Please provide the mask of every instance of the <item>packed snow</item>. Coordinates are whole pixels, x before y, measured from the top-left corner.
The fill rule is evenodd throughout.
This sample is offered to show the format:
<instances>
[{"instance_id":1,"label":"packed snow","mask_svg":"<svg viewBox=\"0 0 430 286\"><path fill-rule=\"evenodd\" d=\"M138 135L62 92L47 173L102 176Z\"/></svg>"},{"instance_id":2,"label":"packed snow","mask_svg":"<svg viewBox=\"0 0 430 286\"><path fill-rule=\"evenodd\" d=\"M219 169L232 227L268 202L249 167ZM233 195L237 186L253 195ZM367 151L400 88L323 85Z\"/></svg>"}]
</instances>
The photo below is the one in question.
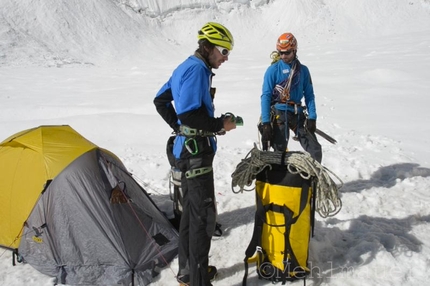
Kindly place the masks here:
<instances>
[{"instance_id":1,"label":"packed snow","mask_svg":"<svg viewBox=\"0 0 430 286\"><path fill-rule=\"evenodd\" d=\"M292 32L298 40L300 61L309 67L315 89L318 116L317 127L338 140L336 146L319 137L323 150L323 165L337 175L344 183L340 191L344 207L336 216L328 218L317 217L315 236L311 239L310 258L311 273L306 285L403 285L426 285L430 278L430 209L430 150L429 104L430 75L430 0L313 0L305 1L283 0L196 0L169 1L155 0L0 0L0 141L19 131L43 125L67 124L96 144L118 155L133 175L168 214L170 206L168 176L170 167L165 154L165 145L171 131L156 111L152 101L157 91L168 79L173 69L197 49L196 31L208 21L216 21L228 27L235 38L235 47L228 60L215 73L213 84L217 89L215 103L217 116L229 111L244 118L244 125L218 138L219 146L214 165L218 212L224 235L213 239L209 263L218 267L219 275L213 286L241 285L244 272L243 259L253 230L254 192L234 194L231 189L231 173L259 140L256 126L259 117L262 79L278 36L285 32ZM11 265L11 251L0 248L0 285L53 285L54 279L38 272L27 264ZM178 265L176 258L150 285L174 285ZM247 285L271 285L270 281L258 280L255 266L251 266ZM297 142L290 141L289 150L302 150Z\"/></svg>"}]
</instances>

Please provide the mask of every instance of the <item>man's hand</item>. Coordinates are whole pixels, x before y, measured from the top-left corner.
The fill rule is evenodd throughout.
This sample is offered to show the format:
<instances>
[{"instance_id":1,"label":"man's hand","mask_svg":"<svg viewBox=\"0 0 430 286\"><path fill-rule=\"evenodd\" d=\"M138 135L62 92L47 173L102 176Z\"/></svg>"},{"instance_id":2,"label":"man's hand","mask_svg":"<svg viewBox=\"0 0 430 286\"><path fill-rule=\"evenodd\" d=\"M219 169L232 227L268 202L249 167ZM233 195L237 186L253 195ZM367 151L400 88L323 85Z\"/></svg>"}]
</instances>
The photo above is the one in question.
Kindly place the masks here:
<instances>
[{"instance_id":1,"label":"man's hand","mask_svg":"<svg viewBox=\"0 0 430 286\"><path fill-rule=\"evenodd\" d=\"M236 122L234 121L232 121L232 117L228 116L226 116L225 118L224 116L223 123L223 128L225 131L229 131L236 128Z\"/></svg>"},{"instance_id":2,"label":"man's hand","mask_svg":"<svg viewBox=\"0 0 430 286\"><path fill-rule=\"evenodd\" d=\"M262 128L262 142L268 142L272 140L272 128L270 123L263 123Z\"/></svg>"},{"instance_id":3,"label":"man's hand","mask_svg":"<svg viewBox=\"0 0 430 286\"><path fill-rule=\"evenodd\" d=\"M307 119L306 124L306 128L309 132L314 133L316 130L316 120L312 119Z\"/></svg>"}]
</instances>

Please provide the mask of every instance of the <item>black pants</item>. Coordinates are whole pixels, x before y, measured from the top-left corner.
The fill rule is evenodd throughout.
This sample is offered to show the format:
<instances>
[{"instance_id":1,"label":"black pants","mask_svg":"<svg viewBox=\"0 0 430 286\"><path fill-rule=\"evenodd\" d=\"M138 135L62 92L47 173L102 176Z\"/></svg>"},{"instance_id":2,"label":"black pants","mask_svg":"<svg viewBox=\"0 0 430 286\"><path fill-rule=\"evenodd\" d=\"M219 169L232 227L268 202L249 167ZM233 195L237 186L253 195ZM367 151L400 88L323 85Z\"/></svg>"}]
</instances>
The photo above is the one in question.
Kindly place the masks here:
<instances>
[{"instance_id":1,"label":"black pants","mask_svg":"<svg viewBox=\"0 0 430 286\"><path fill-rule=\"evenodd\" d=\"M309 132L304 128L305 118L302 110L296 113L292 112L280 110L275 109L275 113L276 119L273 126L274 138L273 148L278 151L285 151L287 148L290 135L290 129L294 131L295 135L300 143L303 149L309 153L315 160L321 163L322 159L322 150L321 146L318 141L315 134Z\"/></svg>"},{"instance_id":2,"label":"black pants","mask_svg":"<svg viewBox=\"0 0 430 286\"><path fill-rule=\"evenodd\" d=\"M183 210L179 231L179 275L186 274L190 274L190 284L194 286L206 286L211 285L208 275L208 259L211 243L211 239L214 233L216 222L216 210L214 188L214 180L213 171L191 178L186 178L185 174L187 171L204 167L212 167L214 155L213 149L208 142L209 138L205 137L197 137L196 140L199 152L192 156L186 148L182 149L181 159L177 161L177 166L182 172Z\"/></svg>"}]
</instances>

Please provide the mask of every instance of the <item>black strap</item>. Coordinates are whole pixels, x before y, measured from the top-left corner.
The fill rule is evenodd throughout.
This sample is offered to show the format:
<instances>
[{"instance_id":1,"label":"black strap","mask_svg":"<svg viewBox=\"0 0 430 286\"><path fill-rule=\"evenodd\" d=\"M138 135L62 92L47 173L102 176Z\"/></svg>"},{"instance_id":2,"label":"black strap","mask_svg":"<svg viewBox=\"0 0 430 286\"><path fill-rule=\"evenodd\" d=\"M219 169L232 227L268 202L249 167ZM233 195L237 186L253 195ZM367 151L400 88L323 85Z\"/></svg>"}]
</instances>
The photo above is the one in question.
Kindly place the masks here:
<instances>
[{"instance_id":1,"label":"black strap","mask_svg":"<svg viewBox=\"0 0 430 286\"><path fill-rule=\"evenodd\" d=\"M286 151L285 151L283 152L282 152L280 165L283 166L285 166L285 161Z\"/></svg>"},{"instance_id":2,"label":"black strap","mask_svg":"<svg viewBox=\"0 0 430 286\"><path fill-rule=\"evenodd\" d=\"M316 196L317 180L318 179L314 178L312 179L311 180L312 195L311 204L311 214L310 218L311 224L311 232L313 238L314 236L315 218L316 200Z\"/></svg>"},{"instance_id":3,"label":"black strap","mask_svg":"<svg viewBox=\"0 0 430 286\"><path fill-rule=\"evenodd\" d=\"M248 264L247 259L249 258L245 258L244 261L245 272L244 275L242 285L244 286L248 285L246 284L248 273Z\"/></svg>"},{"instance_id":4,"label":"black strap","mask_svg":"<svg viewBox=\"0 0 430 286\"><path fill-rule=\"evenodd\" d=\"M52 179L48 180L47 180L44 185L44 187L41 193L44 194L44 193L47 189L52 181Z\"/></svg>"},{"instance_id":5,"label":"black strap","mask_svg":"<svg viewBox=\"0 0 430 286\"><path fill-rule=\"evenodd\" d=\"M18 255L18 249L14 249L12 253L12 265L15 266L16 266L16 262L15 257L19 256Z\"/></svg>"},{"instance_id":6,"label":"black strap","mask_svg":"<svg viewBox=\"0 0 430 286\"><path fill-rule=\"evenodd\" d=\"M306 207L309 196L309 184L305 181L301 190L300 205L299 212L297 216L293 218L286 212L284 214L285 218L284 218L287 223L287 220L291 220L291 223L286 224L286 230L284 234L285 242L286 249L284 253L284 261L288 261L288 254L290 257L291 265L292 265L291 269L293 269L297 266L300 266L293 250L289 239L291 230L291 225L295 224L300 217ZM282 280L282 285L284 285L286 281L287 275L283 275Z\"/></svg>"},{"instance_id":7,"label":"black strap","mask_svg":"<svg viewBox=\"0 0 430 286\"><path fill-rule=\"evenodd\" d=\"M243 279L243 285L246 286L246 282L248 274L248 259L254 255L256 251L257 247L261 245L261 238L263 223L265 219L265 212L264 207L260 198L256 192L256 208L254 224L254 229L252 237L250 242L245 252L245 256L244 260L245 266L245 273Z\"/></svg>"}]
</instances>

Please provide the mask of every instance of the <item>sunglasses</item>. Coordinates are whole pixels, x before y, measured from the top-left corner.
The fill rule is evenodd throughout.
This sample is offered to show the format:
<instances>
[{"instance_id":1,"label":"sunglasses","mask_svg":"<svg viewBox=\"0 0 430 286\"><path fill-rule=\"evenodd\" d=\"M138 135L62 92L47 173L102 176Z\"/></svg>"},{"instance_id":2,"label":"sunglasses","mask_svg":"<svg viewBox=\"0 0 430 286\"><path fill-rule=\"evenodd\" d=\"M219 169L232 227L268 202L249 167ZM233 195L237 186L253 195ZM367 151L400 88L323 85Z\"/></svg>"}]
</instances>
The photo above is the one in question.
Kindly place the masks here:
<instances>
[{"instance_id":1,"label":"sunglasses","mask_svg":"<svg viewBox=\"0 0 430 286\"><path fill-rule=\"evenodd\" d=\"M225 56L229 56L230 52L231 51L226 48L218 46L215 46L221 54L221 55Z\"/></svg>"},{"instance_id":2,"label":"sunglasses","mask_svg":"<svg viewBox=\"0 0 430 286\"><path fill-rule=\"evenodd\" d=\"M294 52L292 51L294 50L290 50L286 51L279 51L279 54L282 55L289 55Z\"/></svg>"}]
</instances>

